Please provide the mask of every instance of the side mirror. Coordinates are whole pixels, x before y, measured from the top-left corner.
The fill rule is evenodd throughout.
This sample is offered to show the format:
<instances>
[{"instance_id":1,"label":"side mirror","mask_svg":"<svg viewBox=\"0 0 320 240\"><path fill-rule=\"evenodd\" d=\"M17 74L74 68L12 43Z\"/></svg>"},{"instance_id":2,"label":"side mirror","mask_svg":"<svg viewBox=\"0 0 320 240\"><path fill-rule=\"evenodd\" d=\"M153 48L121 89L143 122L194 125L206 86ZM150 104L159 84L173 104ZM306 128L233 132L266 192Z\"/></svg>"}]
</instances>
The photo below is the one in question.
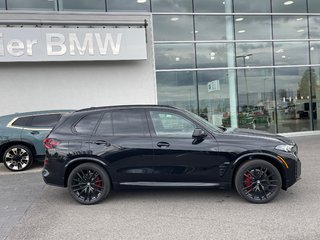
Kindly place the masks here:
<instances>
[{"instance_id":1,"label":"side mirror","mask_svg":"<svg viewBox=\"0 0 320 240\"><path fill-rule=\"evenodd\" d=\"M193 133L192 137L196 139L202 139L206 137L207 135L204 130L200 129L201 128L196 128L193 132Z\"/></svg>"}]
</instances>

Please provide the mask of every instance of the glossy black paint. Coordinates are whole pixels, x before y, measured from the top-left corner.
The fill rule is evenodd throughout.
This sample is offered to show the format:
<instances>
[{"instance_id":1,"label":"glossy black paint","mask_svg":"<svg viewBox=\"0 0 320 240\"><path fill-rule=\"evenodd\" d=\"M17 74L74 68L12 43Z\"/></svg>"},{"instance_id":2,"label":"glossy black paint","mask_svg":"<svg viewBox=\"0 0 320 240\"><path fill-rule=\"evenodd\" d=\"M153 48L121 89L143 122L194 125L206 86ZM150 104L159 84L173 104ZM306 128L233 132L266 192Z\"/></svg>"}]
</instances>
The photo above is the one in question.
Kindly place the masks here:
<instances>
[{"instance_id":1,"label":"glossy black paint","mask_svg":"<svg viewBox=\"0 0 320 240\"><path fill-rule=\"evenodd\" d=\"M166 106L116 106L112 107L93 108L77 111L60 121L53 131L49 134L48 138L55 139L61 143L53 148L47 149L43 177L46 183L66 187L68 176L73 168L84 162L94 162L102 166L108 173L114 188L133 187L196 187L211 187L228 188L232 186L235 172L241 164L252 159L263 159L273 164L279 171L283 180L283 189L287 189L300 178L301 164L296 154L277 150L274 148L280 144L296 144L290 140L284 137L263 132L237 129L223 132L211 129L196 118L182 110ZM100 136L96 134L97 126L92 134L82 135L74 132L74 125L83 117L92 113L103 113L120 109L142 111L145 115L144 123L148 133L143 136ZM205 135L199 138L166 136L157 136L149 112L151 110L162 111L177 114L192 122L198 128L203 130ZM277 157L282 156L289 168Z\"/></svg>"}]
</instances>

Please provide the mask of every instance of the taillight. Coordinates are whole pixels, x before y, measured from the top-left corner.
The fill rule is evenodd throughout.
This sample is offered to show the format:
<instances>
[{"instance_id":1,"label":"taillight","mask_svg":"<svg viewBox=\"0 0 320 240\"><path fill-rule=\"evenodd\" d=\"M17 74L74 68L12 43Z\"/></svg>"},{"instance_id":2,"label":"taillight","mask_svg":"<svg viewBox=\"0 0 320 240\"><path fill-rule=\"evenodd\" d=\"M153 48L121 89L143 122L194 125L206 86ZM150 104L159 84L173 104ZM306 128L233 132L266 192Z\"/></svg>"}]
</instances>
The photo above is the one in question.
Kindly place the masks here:
<instances>
[{"instance_id":1,"label":"taillight","mask_svg":"<svg viewBox=\"0 0 320 240\"><path fill-rule=\"evenodd\" d=\"M60 143L58 140L50 138L46 138L43 142L46 149L52 149L59 145Z\"/></svg>"}]
</instances>

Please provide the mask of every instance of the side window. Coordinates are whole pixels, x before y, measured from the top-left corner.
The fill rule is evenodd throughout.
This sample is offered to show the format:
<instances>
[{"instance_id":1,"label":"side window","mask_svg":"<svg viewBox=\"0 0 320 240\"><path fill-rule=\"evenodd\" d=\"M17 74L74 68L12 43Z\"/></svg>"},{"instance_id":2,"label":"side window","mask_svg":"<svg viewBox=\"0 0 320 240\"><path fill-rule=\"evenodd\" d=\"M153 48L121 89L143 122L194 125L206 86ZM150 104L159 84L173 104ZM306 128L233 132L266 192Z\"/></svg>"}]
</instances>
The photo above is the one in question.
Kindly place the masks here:
<instances>
[{"instance_id":1,"label":"side window","mask_svg":"<svg viewBox=\"0 0 320 240\"><path fill-rule=\"evenodd\" d=\"M148 129L146 125L146 119L145 114L143 111L131 110L118 110L112 112L113 134L116 136L123 136L128 135L128 136L132 135L137 136L146 136L148 133Z\"/></svg>"},{"instance_id":2,"label":"side window","mask_svg":"<svg viewBox=\"0 0 320 240\"><path fill-rule=\"evenodd\" d=\"M97 129L96 134L96 135L103 136L108 136L113 135L112 122L111 116L111 112L106 112L108 113L105 113Z\"/></svg>"},{"instance_id":3,"label":"side window","mask_svg":"<svg viewBox=\"0 0 320 240\"><path fill-rule=\"evenodd\" d=\"M61 114L51 114L47 115L44 115L34 116L31 122L31 127L44 127L53 128L57 123L61 117Z\"/></svg>"},{"instance_id":4,"label":"side window","mask_svg":"<svg viewBox=\"0 0 320 240\"><path fill-rule=\"evenodd\" d=\"M150 113L155 132L157 136L178 137L192 137L193 132L196 127L192 122L181 116L180 115L169 112L157 111L150 111Z\"/></svg>"},{"instance_id":5,"label":"side window","mask_svg":"<svg viewBox=\"0 0 320 240\"><path fill-rule=\"evenodd\" d=\"M22 127L26 127L30 126L31 119L34 117L21 117L19 118L12 123L12 126Z\"/></svg>"},{"instance_id":6,"label":"side window","mask_svg":"<svg viewBox=\"0 0 320 240\"><path fill-rule=\"evenodd\" d=\"M75 128L76 132L82 134L86 134L91 135L101 115L100 113L96 114L90 114L84 117L76 124L74 128Z\"/></svg>"}]
</instances>

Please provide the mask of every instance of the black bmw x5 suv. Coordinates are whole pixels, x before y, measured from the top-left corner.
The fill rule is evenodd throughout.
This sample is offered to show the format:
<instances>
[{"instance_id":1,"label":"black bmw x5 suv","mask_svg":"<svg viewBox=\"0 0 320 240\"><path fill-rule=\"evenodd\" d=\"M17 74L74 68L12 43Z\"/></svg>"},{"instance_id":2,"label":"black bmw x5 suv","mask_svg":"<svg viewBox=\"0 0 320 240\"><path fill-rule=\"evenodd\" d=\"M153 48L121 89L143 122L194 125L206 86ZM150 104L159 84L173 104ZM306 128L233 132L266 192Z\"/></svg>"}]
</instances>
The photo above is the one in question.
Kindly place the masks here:
<instances>
[{"instance_id":1,"label":"black bmw x5 suv","mask_svg":"<svg viewBox=\"0 0 320 240\"><path fill-rule=\"evenodd\" d=\"M239 194L248 201L254 203L266 203L275 198L281 189L285 190L292 185L300 178L301 164L297 156L298 146L292 141L282 136L256 131L242 129L224 130L212 125L203 119L188 111L166 106L150 105L152 106L118 106L93 108L80 110L64 116L44 141L46 152L46 158L44 163L43 178L46 183L63 187L67 187L72 197L82 204L93 204L105 199L111 189L127 188L131 187L140 188L181 187L212 187L226 189L234 186Z\"/></svg>"}]
</instances>

